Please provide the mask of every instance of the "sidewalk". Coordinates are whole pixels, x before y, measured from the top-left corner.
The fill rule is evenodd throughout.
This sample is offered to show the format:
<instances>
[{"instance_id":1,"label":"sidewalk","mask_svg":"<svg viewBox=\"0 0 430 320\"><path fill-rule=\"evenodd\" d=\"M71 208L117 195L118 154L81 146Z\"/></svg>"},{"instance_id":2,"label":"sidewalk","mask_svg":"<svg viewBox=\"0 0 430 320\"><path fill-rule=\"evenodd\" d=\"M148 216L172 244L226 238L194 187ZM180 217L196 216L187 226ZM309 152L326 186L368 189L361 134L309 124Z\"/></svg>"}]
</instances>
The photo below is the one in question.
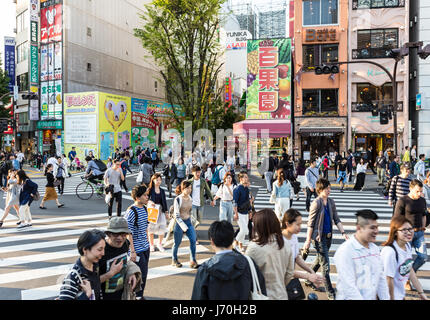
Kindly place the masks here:
<instances>
[{"instance_id":1,"label":"sidewalk","mask_svg":"<svg viewBox=\"0 0 430 320\"><path fill-rule=\"evenodd\" d=\"M40 178L44 178L44 172L42 168L40 171L36 168L27 164L24 164L22 169L26 172L27 176L31 179ZM74 175L83 172L81 171L69 170L70 174Z\"/></svg>"}]
</instances>

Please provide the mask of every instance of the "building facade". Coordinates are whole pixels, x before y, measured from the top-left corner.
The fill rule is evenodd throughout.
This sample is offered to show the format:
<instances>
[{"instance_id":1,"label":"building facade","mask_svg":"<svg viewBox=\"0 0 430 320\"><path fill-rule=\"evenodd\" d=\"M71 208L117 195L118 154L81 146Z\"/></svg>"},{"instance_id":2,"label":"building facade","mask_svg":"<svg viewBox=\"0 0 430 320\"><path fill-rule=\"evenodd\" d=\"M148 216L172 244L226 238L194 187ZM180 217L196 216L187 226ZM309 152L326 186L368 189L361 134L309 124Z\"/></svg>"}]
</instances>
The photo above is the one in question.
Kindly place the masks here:
<instances>
[{"instance_id":1,"label":"building facade","mask_svg":"<svg viewBox=\"0 0 430 320\"><path fill-rule=\"evenodd\" d=\"M31 153L47 151L51 153L63 151L64 109L64 93L96 91L109 92L116 95L131 96L142 99L161 101L165 100L165 91L159 79L159 72L151 59L145 58L148 54L143 48L139 39L134 36L134 28L142 28L142 21L138 15L144 13L144 5L150 1L118 0L96 0L92 1L78 0L17 0L17 33L16 37L17 49L17 82L20 93L30 91L37 92L40 98L35 108L35 102L23 100L20 94L16 106L17 122L17 149L27 150Z\"/></svg>"},{"instance_id":2,"label":"building facade","mask_svg":"<svg viewBox=\"0 0 430 320\"><path fill-rule=\"evenodd\" d=\"M409 57L405 57L398 65L397 74L397 132L394 134L394 117L388 120L388 124L380 124L380 114L374 111L388 110L393 104L393 85L389 77L380 67L364 62L369 60L379 64L386 68L392 75L394 71L394 59L388 57L392 48L398 48L409 41L409 8L404 0L387 0L383 1L375 0L354 0L350 2L349 15L349 36L348 57L350 61L363 62L351 64L348 71L348 111L349 119L348 146L357 153L364 152L372 145L375 159L378 152L394 148L394 139L397 139L398 154L409 144Z\"/></svg>"},{"instance_id":3,"label":"building facade","mask_svg":"<svg viewBox=\"0 0 430 320\"><path fill-rule=\"evenodd\" d=\"M347 108L348 95L347 88L348 65L340 65L340 72L336 74L315 75L315 66L330 62L348 61L348 16L349 8L347 0L330 0L308 1L295 1L294 8L294 33L295 37L294 66L295 73L294 82L295 97L294 102L294 154L296 158L303 158L307 160L318 154L346 151L347 145L348 123Z\"/></svg>"}]
</instances>

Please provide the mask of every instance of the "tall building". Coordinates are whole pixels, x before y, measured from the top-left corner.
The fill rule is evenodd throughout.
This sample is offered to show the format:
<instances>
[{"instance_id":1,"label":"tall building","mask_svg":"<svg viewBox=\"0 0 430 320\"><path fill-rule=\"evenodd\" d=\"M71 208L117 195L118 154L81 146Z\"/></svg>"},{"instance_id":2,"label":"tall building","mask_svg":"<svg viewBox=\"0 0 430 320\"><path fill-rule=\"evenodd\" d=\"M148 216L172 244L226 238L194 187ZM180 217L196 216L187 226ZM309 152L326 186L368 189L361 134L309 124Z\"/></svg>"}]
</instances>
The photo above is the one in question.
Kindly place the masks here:
<instances>
[{"instance_id":1,"label":"tall building","mask_svg":"<svg viewBox=\"0 0 430 320\"><path fill-rule=\"evenodd\" d=\"M348 121L347 106L348 100L347 83L348 65L340 65L340 73L315 75L315 67L329 62L348 61L348 22L349 6L347 0L304 0L294 2L294 33L295 37L294 66L294 97L294 156L308 160L317 154L339 152L345 151L347 147Z\"/></svg>"},{"instance_id":2,"label":"tall building","mask_svg":"<svg viewBox=\"0 0 430 320\"><path fill-rule=\"evenodd\" d=\"M393 104L393 85L389 77L380 67L366 63L359 63L351 64L348 69L348 111L349 119L348 146L356 152L364 152L372 145L375 158L378 151L384 151L388 148L394 149L394 139L397 139L398 154L409 144L409 127L408 123L409 115L409 57L405 57L398 65L397 76L397 132L394 134L394 116L384 124L380 124L380 115L375 112L372 116L372 110L388 110ZM349 6L349 39L348 54L349 60L358 62L368 60L381 64L393 75L394 69L394 59L388 57L391 49L400 47L409 40L409 9L404 0L352 0Z\"/></svg>"},{"instance_id":3,"label":"tall building","mask_svg":"<svg viewBox=\"0 0 430 320\"><path fill-rule=\"evenodd\" d=\"M143 48L139 39L134 36L134 28L140 28L143 23L138 14L144 14L144 5L151 1L113 0L17 0L17 34L16 38L17 52L17 82L21 92L33 91L39 93L40 99L36 107L35 102L25 100L19 95L16 111L18 115L17 134L17 149L27 150L33 153L37 151L52 151L60 149L54 145L62 137L63 123L63 95L67 93L99 91L120 95L161 101L165 99L164 89L159 80L159 73L154 63L146 58L148 54Z\"/></svg>"},{"instance_id":4,"label":"tall building","mask_svg":"<svg viewBox=\"0 0 430 320\"><path fill-rule=\"evenodd\" d=\"M417 146L419 154L424 153L427 159L430 155L430 57L425 60L419 59L418 76L419 80L418 91L421 95L421 109L417 111L417 114L415 126L417 133ZM418 39L424 42L424 46L430 44L430 2L423 0L418 1L418 16L416 19L419 25L419 35ZM413 15L412 19L415 23L415 18Z\"/></svg>"}]
</instances>

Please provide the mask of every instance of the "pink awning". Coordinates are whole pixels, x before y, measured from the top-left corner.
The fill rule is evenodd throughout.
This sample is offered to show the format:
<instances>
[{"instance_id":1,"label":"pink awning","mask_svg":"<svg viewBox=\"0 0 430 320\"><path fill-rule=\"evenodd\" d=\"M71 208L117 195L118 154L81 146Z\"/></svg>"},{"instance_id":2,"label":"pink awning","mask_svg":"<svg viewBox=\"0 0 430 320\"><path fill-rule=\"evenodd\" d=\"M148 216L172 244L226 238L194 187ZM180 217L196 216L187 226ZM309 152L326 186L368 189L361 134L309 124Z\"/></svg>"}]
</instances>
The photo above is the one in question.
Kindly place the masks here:
<instances>
[{"instance_id":1,"label":"pink awning","mask_svg":"<svg viewBox=\"0 0 430 320\"><path fill-rule=\"evenodd\" d=\"M235 135L240 133L243 129L248 135L250 130L257 130L257 135L259 138L261 134L261 130L265 129L269 130L269 137L272 138L286 137L291 135L291 124L290 120L243 120L245 121L238 122L233 124L233 132Z\"/></svg>"}]
</instances>

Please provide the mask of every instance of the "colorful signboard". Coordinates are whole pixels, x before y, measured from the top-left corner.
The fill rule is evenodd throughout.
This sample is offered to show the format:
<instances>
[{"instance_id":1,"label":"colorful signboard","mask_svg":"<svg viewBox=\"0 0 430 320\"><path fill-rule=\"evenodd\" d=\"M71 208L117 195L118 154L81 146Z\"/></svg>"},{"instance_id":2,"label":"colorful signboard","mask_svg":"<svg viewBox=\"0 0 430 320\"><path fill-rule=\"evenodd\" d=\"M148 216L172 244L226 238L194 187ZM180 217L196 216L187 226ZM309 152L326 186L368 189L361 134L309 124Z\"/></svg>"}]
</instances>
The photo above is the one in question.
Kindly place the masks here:
<instances>
[{"instance_id":1,"label":"colorful signboard","mask_svg":"<svg viewBox=\"0 0 430 320\"><path fill-rule=\"evenodd\" d=\"M271 39L269 40L248 40L248 45L247 50L248 54L247 61L247 83L248 85L246 119L280 119L291 120L291 39Z\"/></svg>"},{"instance_id":2,"label":"colorful signboard","mask_svg":"<svg viewBox=\"0 0 430 320\"><path fill-rule=\"evenodd\" d=\"M232 82L231 78L226 78L225 89L225 102L228 103L228 109L232 104Z\"/></svg>"},{"instance_id":3,"label":"colorful signboard","mask_svg":"<svg viewBox=\"0 0 430 320\"><path fill-rule=\"evenodd\" d=\"M54 119L62 119L62 81L42 82L41 85L41 120Z\"/></svg>"},{"instance_id":4,"label":"colorful signboard","mask_svg":"<svg viewBox=\"0 0 430 320\"><path fill-rule=\"evenodd\" d=\"M4 37L4 57L5 61L4 66L5 66L5 70L9 78L9 85L8 83L9 92L13 92L14 90L16 73L15 70L15 38L11 37Z\"/></svg>"},{"instance_id":5,"label":"colorful signboard","mask_svg":"<svg viewBox=\"0 0 430 320\"><path fill-rule=\"evenodd\" d=\"M41 43L46 43L54 41L62 41L62 4L58 4L53 6L41 9L40 12L41 34Z\"/></svg>"},{"instance_id":6,"label":"colorful signboard","mask_svg":"<svg viewBox=\"0 0 430 320\"><path fill-rule=\"evenodd\" d=\"M252 37L251 33L247 30L241 30L237 31L227 31L226 34L226 50L242 50L242 49L246 50L247 46L247 41L248 39L252 39Z\"/></svg>"},{"instance_id":7,"label":"colorful signboard","mask_svg":"<svg viewBox=\"0 0 430 320\"><path fill-rule=\"evenodd\" d=\"M132 131L131 140L131 145L134 151L136 151L136 147L140 146L144 149L149 148L156 148L156 135L158 123L153 117L147 114L147 106L148 100L136 99L132 99L132 104L131 133Z\"/></svg>"}]
</instances>

